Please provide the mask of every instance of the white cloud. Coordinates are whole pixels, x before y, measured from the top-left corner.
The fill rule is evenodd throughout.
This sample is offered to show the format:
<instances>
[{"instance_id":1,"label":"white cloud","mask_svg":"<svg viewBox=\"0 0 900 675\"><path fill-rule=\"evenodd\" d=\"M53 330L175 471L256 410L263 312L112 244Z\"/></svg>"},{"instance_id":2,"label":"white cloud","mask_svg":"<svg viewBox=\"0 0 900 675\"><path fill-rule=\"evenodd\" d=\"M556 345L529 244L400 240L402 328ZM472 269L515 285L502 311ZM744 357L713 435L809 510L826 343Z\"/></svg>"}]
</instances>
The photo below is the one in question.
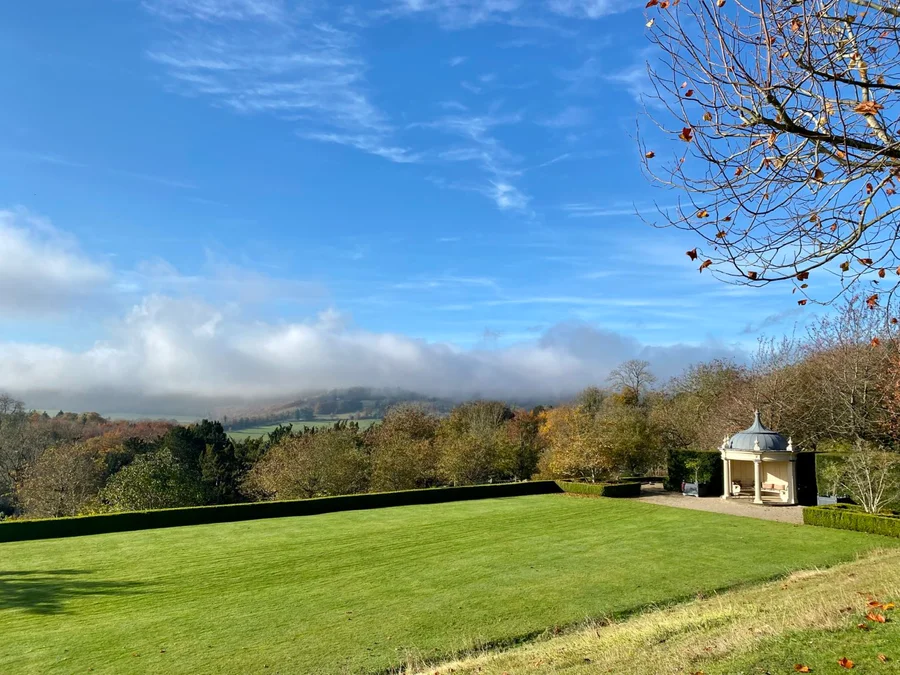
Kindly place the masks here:
<instances>
[{"instance_id":1,"label":"white cloud","mask_svg":"<svg viewBox=\"0 0 900 675\"><path fill-rule=\"evenodd\" d=\"M15 315L33 315L59 311L85 299L100 288L109 278L109 271L103 263L91 259L80 252L74 241L55 229L49 222L22 210L16 211L2 210L0 214L0 299L0 313Z\"/></svg>"},{"instance_id":2,"label":"white cloud","mask_svg":"<svg viewBox=\"0 0 900 675\"><path fill-rule=\"evenodd\" d=\"M131 406L184 406L188 400L195 406L237 400L284 398L306 390L352 386L400 387L442 396L480 395L505 397L566 394L603 380L611 368L627 358L648 358L660 377L672 376L688 363L715 356L742 355L722 344L647 346L621 335L582 324L559 324L536 339L498 349L464 350L452 344L425 341L398 334L372 332L352 327L347 317L330 310L307 322L279 323L246 322L204 302L155 295L147 297L113 327L108 339L80 352L42 344L0 343L0 388L24 397L32 405L57 405L62 396L105 411L120 410L126 399Z\"/></svg>"}]
</instances>

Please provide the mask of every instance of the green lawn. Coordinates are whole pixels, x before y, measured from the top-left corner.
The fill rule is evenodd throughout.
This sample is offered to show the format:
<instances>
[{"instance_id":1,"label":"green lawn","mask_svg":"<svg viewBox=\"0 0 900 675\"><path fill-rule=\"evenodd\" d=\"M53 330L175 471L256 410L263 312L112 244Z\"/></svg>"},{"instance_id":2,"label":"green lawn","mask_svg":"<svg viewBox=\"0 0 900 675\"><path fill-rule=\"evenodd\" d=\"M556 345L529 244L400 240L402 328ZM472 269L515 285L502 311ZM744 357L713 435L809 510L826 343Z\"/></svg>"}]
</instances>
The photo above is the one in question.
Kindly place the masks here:
<instances>
[{"instance_id":1,"label":"green lawn","mask_svg":"<svg viewBox=\"0 0 900 675\"><path fill-rule=\"evenodd\" d=\"M435 658L485 643L532 635L547 629L777 575L799 567L834 564L868 548L898 545L899 541L859 533L777 523L617 500L546 495L409 507L6 544L0 546L0 672L310 673L373 672L396 666L409 657Z\"/></svg>"},{"instance_id":2,"label":"green lawn","mask_svg":"<svg viewBox=\"0 0 900 675\"><path fill-rule=\"evenodd\" d=\"M253 438L262 436L275 430L280 424L272 424L243 429L229 432L229 436L235 440L243 440L247 438ZM302 421L288 421L281 423L283 425L292 424L295 430L302 430L303 426L314 427L320 427L331 428L340 419L326 419L324 420ZM360 429L365 429L380 421L381 419L371 418L356 420L347 420L358 422Z\"/></svg>"}]
</instances>

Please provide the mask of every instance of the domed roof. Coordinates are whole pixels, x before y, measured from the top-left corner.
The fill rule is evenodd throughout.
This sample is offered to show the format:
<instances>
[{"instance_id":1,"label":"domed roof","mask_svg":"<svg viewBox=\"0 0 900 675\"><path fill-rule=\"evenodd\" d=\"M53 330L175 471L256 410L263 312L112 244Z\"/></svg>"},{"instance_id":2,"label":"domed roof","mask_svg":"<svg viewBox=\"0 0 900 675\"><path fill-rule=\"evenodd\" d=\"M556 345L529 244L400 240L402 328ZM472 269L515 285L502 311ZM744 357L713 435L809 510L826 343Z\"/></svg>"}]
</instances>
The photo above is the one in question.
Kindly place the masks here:
<instances>
[{"instance_id":1,"label":"domed roof","mask_svg":"<svg viewBox=\"0 0 900 675\"><path fill-rule=\"evenodd\" d=\"M754 411L754 423L746 430L734 434L728 442L727 447L732 449L749 451L758 450L767 452L776 451L787 451L789 443L781 434L767 428L762 424L759 411Z\"/></svg>"}]
</instances>

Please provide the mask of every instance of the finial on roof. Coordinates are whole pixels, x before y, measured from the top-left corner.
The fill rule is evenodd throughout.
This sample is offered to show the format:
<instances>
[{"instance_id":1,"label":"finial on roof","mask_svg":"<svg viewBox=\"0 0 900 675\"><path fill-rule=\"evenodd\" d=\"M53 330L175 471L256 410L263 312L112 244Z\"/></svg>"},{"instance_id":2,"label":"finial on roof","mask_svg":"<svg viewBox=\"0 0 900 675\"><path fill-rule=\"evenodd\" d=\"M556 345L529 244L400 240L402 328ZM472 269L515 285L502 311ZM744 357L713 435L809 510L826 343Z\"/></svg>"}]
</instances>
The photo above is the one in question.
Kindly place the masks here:
<instances>
[{"instance_id":1,"label":"finial on roof","mask_svg":"<svg viewBox=\"0 0 900 675\"><path fill-rule=\"evenodd\" d=\"M788 443L786 450L789 452L793 452L792 442L792 438L790 437L789 436Z\"/></svg>"},{"instance_id":2,"label":"finial on roof","mask_svg":"<svg viewBox=\"0 0 900 675\"><path fill-rule=\"evenodd\" d=\"M758 439L754 439L754 451L758 452L760 451L760 447Z\"/></svg>"}]
</instances>

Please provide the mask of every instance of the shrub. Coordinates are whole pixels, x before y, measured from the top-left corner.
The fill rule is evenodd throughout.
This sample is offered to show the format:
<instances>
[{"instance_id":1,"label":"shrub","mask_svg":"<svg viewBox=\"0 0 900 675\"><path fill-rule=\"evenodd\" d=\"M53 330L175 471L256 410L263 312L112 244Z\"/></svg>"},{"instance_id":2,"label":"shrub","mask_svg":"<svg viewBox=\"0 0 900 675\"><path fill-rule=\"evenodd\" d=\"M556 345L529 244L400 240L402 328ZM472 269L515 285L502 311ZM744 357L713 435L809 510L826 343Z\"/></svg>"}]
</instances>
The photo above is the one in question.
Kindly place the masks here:
<instances>
[{"instance_id":1,"label":"shrub","mask_svg":"<svg viewBox=\"0 0 900 675\"><path fill-rule=\"evenodd\" d=\"M887 512L876 514L866 513L860 506L841 504L814 507L805 507L803 511L803 519L805 524L857 531L887 536L900 537L900 512Z\"/></svg>"},{"instance_id":2,"label":"shrub","mask_svg":"<svg viewBox=\"0 0 900 675\"><path fill-rule=\"evenodd\" d=\"M576 494L582 494L616 498L639 497L640 495L641 484L637 482L605 483L587 483L577 482L557 481L557 484L566 492Z\"/></svg>"}]
</instances>

